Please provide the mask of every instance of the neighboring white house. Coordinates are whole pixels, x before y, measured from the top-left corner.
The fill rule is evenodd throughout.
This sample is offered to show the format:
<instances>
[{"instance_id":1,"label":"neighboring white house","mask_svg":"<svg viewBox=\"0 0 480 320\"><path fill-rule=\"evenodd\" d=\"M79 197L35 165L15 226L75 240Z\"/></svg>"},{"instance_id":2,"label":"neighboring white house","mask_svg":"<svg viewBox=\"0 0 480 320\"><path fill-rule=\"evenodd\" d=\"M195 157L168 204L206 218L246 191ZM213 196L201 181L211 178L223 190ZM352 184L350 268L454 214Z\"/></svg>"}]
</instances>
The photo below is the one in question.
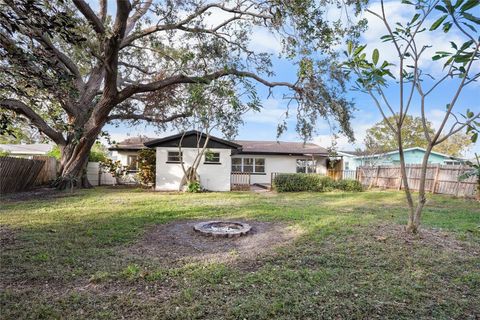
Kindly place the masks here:
<instances>
[{"instance_id":1,"label":"neighboring white house","mask_svg":"<svg viewBox=\"0 0 480 320\"><path fill-rule=\"evenodd\" d=\"M205 189L213 191L229 191L231 187L231 173L244 173L250 175L250 184L271 184L271 173L293 173L297 172L316 173L326 173L326 164L328 156L327 150L317 145L311 143L295 142L261 141L229 141L211 136L207 146L209 157L208 161L204 158L199 165L198 172L201 184ZM205 139L205 135L197 131L189 131L184 134L182 133L159 139L148 140L143 147L156 148L156 190L169 191L178 190L184 174L180 162L182 161L187 169L191 165L198 151L198 146L203 146ZM116 159L128 165L128 156L130 156L130 165L134 160L134 153L141 149L137 140L131 139L125 144L125 140L109 150L115 153ZM181 140L182 154L178 153Z\"/></svg>"},{"instance_id":2,"label":"neighboring white house","mask_svg":"<svg viewBox=\"0 0 480 320\"><path fill-rule=\"evenodd\" d=\"M115 161L120 161L123 166L130 172L134 172L138 171L138 151L147 147L143 144L154 139L146 137L132 137L115 144L109 148L110 154L110 158Z\"/></svg>"},{"instance_id":3,"label":"neighboring white house","mask_svg":"<svg viewBox=\"0 0 480 320\"><path fill-rule=\"evenodd\" d=\"M39 155L46 155L53 149L54 145L52 144L0 144L0 151L7 152L9 156L15 157L28 158Z\"/></svg>"}]
</instances>

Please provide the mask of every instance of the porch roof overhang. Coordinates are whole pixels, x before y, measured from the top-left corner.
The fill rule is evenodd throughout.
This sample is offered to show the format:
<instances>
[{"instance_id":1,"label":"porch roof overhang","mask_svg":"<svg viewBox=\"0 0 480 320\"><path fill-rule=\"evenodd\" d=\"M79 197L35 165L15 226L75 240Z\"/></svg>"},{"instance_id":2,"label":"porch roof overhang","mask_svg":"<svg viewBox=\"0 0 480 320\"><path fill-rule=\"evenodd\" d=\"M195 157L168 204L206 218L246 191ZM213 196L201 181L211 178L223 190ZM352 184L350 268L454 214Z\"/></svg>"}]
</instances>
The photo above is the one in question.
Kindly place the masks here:
<instances>
[{"instance_id":1,"label":"porch roof overhang","mask_svg":"<svg viewBox=\"0 0 480 320\"><path fill-rule=\"evenodd\" d=\"M328 157L328 153L311 153L291 152L272 152L252 151L244 151L240 150L235 153L231 155L285 155L292 156L319 157Z\"/></svg>"}]
</instances>

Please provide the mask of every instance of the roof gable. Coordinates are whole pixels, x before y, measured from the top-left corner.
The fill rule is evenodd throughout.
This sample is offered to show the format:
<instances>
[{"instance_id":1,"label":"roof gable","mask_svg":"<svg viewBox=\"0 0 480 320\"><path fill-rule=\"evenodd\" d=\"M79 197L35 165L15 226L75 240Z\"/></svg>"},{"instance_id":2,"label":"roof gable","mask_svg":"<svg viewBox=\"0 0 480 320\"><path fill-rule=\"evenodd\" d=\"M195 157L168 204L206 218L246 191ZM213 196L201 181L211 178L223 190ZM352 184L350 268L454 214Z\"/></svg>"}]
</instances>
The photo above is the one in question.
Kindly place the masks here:
<instances>
[{"instance_id":1,"label":"roof gable","mask_svg":"<svg viewBox=\"0 0 480 320\"><path fill-rule=\"evenodd\" d=\"M152 140L145 143L144 145L149 148L158 147L179 147L180 143L182 147L187 148L193 148L202 147L205 143L207 135L204 133L195 130L191 130L184 133L181 133L163 138L157 139ZM242 147L238 144L212 136L211 135L207 144L207 148L218 149L238 149Z\"/></svg>"}]
</instances>

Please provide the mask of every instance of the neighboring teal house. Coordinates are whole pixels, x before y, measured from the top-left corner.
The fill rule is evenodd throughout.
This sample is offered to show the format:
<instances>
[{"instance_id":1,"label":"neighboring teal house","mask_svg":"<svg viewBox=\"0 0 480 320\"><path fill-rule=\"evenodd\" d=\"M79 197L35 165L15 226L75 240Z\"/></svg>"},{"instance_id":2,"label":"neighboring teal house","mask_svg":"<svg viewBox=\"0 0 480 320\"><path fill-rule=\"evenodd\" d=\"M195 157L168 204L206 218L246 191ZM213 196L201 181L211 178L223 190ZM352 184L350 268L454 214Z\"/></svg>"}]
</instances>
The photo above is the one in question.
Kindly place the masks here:
<instances>
[{"instance_id":1,"label":"neighboring teal house","mask_svg":"<svg viewBox=\"0 0 480 320\"><path fill-rule=\"evenodd\" d=\"M342 157L342 170L354 170L360 166L394 165L400 165L400 159L398 150L391 151L379 154L366 154L362 151L337 151L338 155ZM453 165L460 164L464 161L463 159L432 151L429 158L429 163L434 164ZM404 153L406 164L421 164L425 153L425 149L418 147L404 149Z\"/></svg>"}]
</instances>

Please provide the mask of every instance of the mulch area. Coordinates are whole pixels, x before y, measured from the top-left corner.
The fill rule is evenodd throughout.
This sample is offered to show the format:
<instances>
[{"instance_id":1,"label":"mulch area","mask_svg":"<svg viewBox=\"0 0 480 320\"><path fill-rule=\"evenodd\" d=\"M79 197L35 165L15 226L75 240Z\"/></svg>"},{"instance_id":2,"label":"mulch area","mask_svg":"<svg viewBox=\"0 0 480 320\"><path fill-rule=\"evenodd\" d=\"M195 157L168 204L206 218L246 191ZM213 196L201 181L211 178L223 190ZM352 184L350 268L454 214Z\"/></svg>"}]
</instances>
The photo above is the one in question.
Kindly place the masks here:
<instances>
[{"instance_id":1,"label":"mulch area","mask_svg":"<svg viewBox=\"0 0 480 320\"><path fill-rule=\"evenodd\" d=\"M274 248L290 243L302 233L298 230L283 223L248 221L242 221L251 225L252 229L247 235L235 238L214 238L201 235L193 230L193 225L200 221L194 220L192 221L179 221L155 226L146 232L143 238L132 246L126 249L126 254L143 259L151 259L163 265L169 266L182 264L190 262L231 262L246 259L253 259L259 255L269 252Z\"/></svg>"},{"instance_id":2,"label":"mulch area","mask_svg":"<svg viewBox=\"0 0 480 320\"><path fill-rule=\"evenodd\" d=\"M0 195L0 200L3 202L16 202L36 200L46 200L58 198L62 198L72 196L76 194L69 191L70 190L62 191L58 190L54 188L48 187L39 187L32 190L20 192L10 193Z\"/></svg>"}]
</instances>

